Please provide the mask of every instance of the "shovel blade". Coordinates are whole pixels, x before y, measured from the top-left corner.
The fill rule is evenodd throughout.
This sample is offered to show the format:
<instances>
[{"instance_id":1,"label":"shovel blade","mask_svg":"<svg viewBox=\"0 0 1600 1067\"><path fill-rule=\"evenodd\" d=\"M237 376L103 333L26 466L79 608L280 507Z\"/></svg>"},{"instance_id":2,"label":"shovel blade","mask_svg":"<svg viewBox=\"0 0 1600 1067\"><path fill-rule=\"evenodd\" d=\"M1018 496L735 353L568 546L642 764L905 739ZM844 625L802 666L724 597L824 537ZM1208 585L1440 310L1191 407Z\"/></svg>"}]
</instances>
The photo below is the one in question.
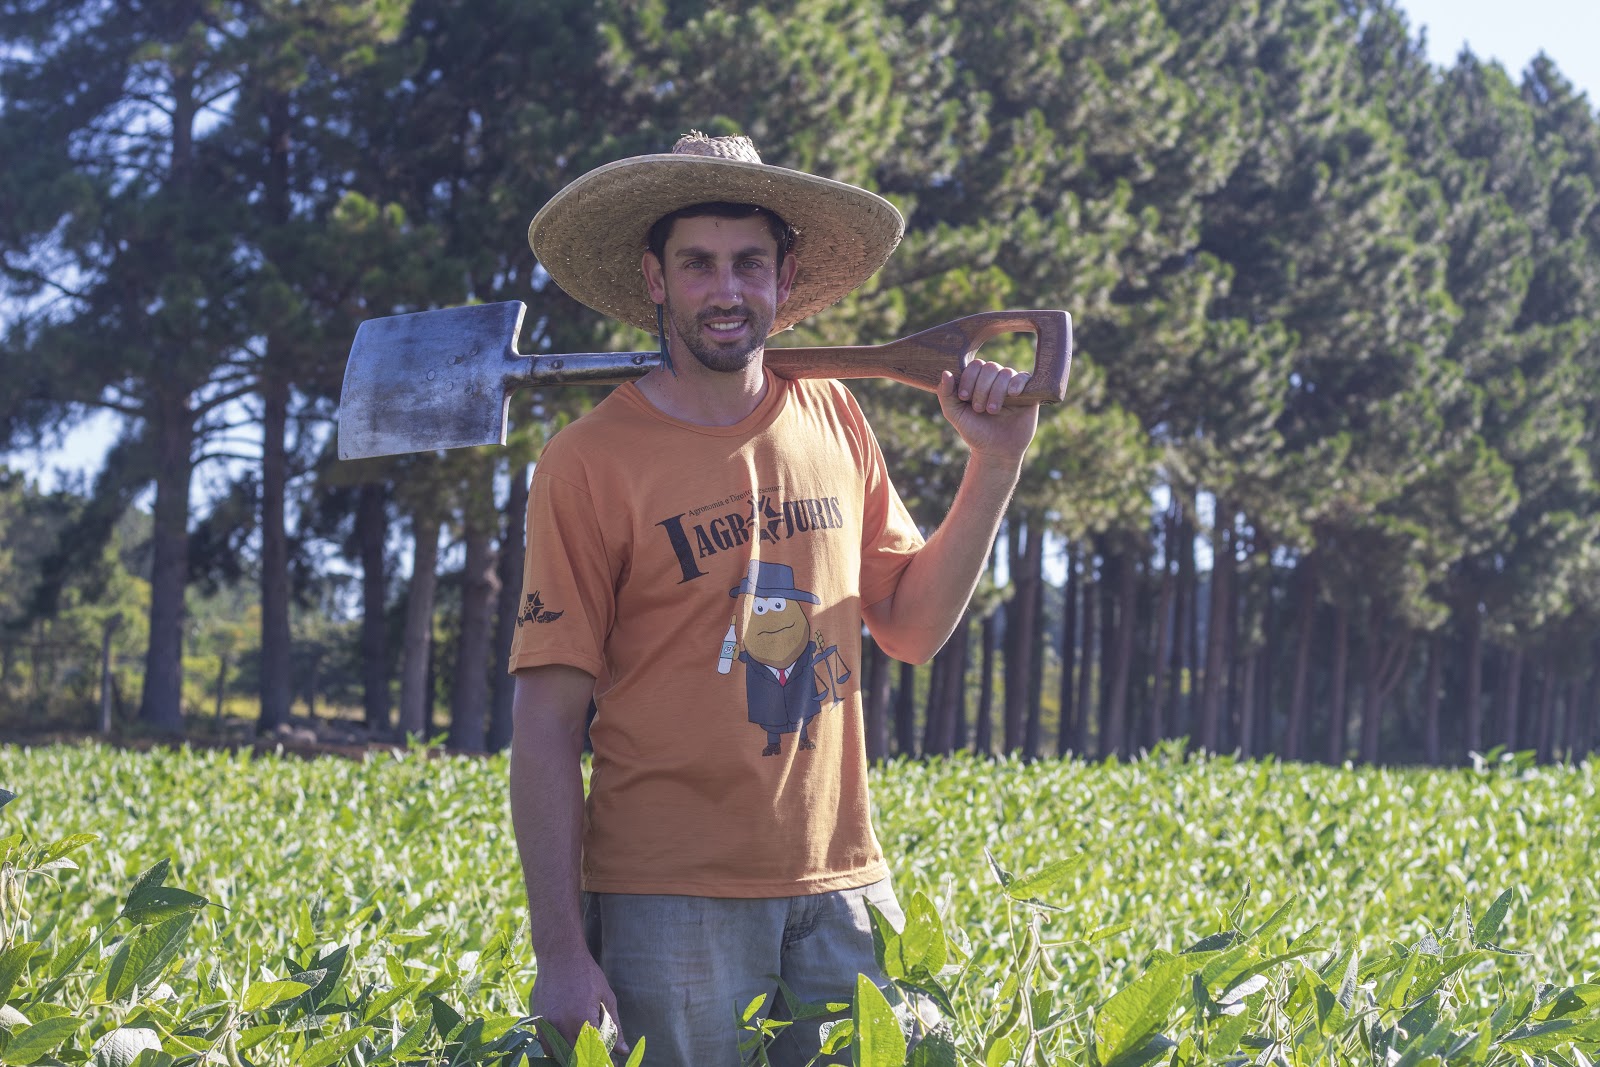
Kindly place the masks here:
<instances>
[{"instance_id":1,"label":"shovel blade","mask_svg":"<svg viewBox=\"0 0 1600 1067\"><path fill-rule=\"evenodd\" d=\"M343 460L413 452L505 443L509 394L506 375L528 361L516 352L516 340L526 308L520 300L392 316L365 321L358 329L347 364L338 417L338 454Z\"/></svg>"}]
</instances>

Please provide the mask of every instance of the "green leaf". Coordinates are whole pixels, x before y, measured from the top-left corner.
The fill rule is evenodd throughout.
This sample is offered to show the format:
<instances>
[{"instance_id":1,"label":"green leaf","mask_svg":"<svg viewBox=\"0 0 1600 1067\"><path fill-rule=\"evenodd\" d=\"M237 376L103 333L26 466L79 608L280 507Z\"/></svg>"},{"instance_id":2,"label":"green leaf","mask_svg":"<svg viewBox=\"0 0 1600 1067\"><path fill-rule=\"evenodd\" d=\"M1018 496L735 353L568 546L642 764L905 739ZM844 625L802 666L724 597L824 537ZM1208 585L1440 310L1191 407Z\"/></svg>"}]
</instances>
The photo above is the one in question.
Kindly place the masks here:
<instances>
[{"instance_id":1,"label":"green leaf","mask_svg":"<svg viewBox=\"0 0 1600 1067\"><path fill-rule=\"evenodd\" d=\"M1474 940L1476 946L1482 948L1497 948L1501 928L1511 905L1517 894L1515 889L1507 889L1493 903L1475 929Z\"/></svg>"},{"instance_id":2,"label":"green leaf","mask_svg":"<svg viewBox=\"0 0 1600 1067\"><path fill-rule=\"evenodd\" d=\"M428 996L428 1002L431 1008L431 1017L436 1031L442 1040L449 1041L456 1033L462 1022L462 1015L436 996Z\"/></svg>"},{"instance_id":3,"label":"green leaf","mask_svg":"<svg viewBox=\"0 0 1600 1067\"><path fill-rule=\"evenodd\" d=\"M248 989L241 1005L241 1010L245 1012L253 1012L273 1007L301 994L313 987L305 983L291 980L256 983Z\"/></svg>"},{"instance_id":4,"label":"green leaf","mask_svg":"<svg viewBox=\"0 0 1600 1067\"><path fill-rule=\"evenodd\" d=\"M1080 853L1072 857L1054 862L1032 874L1009 882L1004 889L1005 894L1012 899L1023 902L1037 901L1054 892L1072 878L1088 859L1088 853Z\"/></svg>"},{"instance_id":5,"label":"green leaf","mask_svg":"<svg viewBox=\"0 0 1600 1067\"><path fill-rule=\"evenodd\" d=\"M362 1009L360 1015L361 1023L371 1023L390 1008L405 998L412 992L413 984L408 984L384 992L365 1005Z\"/></svg>"},{"instance_id":6,"label":"green leaf","mask_svg":"<svg viewBox=\"0 0 1600 1067\"><path fill-rule=\"evenodd\" d=\"M363 1040L373 1033L372 1026L361 1026L349 1031L329 1037L308 1049L306 1053L297 1063L297 1067L327 1067L345 1056Z\"/></svg>"},{"instance_id":7,"label":"green leaf","mask_svg":"<svg viewBox=\"0 0 1600 1067\"><path fill-rule=\"evenodd\" d=\"M858 973L852 1018L857 1037L852 1048L852 1067L904 1067L906 1059L906 1041L895 1014L880 989L864 975Z\"/></svg>"},{"instance_id":8,"label":"green leaf","mask_svg":"<svg viewBox=\"0 0 1600 1067\"><path fill-rule=\"evenodd\" d=\"M394 1059L398 1060L407 1055L422 1042L432 1024L431 1017L424 1013L417 1016L414 1020L391 1046L377 1055L370 1063L374 1065Z\"/></svg>"},{"instance_id":9,"label":"green leaf","mask_svg":"<svg viewBox=\"0 0 1600 1067\"><path fill-rule=\"evenodd\" d=\"M0 954L0 1004L5 1003L9 998L14 985L26 970L31 959L40 947L40 942L28 941L13 946Z\"/></svg>"},{"instance_id":10,"label":"green leaf","mask_svg":"<svg viewBox=\"0 0 1600 1067\"><path fill-rule=\"evenodd\" d=\"M1128 1051L1106 1065L1106 1067L1146 1067L1178 1046L1171 1039L1162 1034L1154 1034L1137 1047Z\"/></svg>"},{"instance_id":11,"label":"green leaf","mask_svg":"<svg viewBox=\"0 0 1600 1067\"><path fill-rule=\"evenodd\" d=\"M161 1050L160 1037L151 1029L139 1027L122 1027L106 1034L95 1043L90 1052L90 1062L96 1067L128 1067L146 1050Z\"/></svg>"},{"instance_id":12,"label":"green leaf","mask_svg":"<svg viewBox=\"0 0 1600 1067\"><path fill-rule=\"evenodd\" d=\"M984 854L992 871L1002 887L1009 887L1014 880L1014 876L1007 870L1000 865L990 850L985 846Z\"/></svg>"},{"instance_id":13,"label":"green leaf","mask_svg":"<svg viewBox=\"0 0 1600 1067\"><path fill-rule=\"evenodd\" d=\"M146 928L127 940L114 956L107 977L106 986L107 998L113 1001L122 999L136 988L147 986L158 977L183 945L195 917L193 912L185 912Z\"/></svg>"},{"instance_id":14,"label":"green leaf","mask_svg":"<svg viewBox=\"0 0 1600 1067\"><path fill-rule=\"evenodd\" d=\"M32 1064L52 1053L68 1040L84 1023L74 1016L59 1016L38 1022L14 1034L0 1056L0 1062L9 1065L25 1065Z\"/></svg>"},{"instance_id":15,"label":"green leaf","mask_svg":"<svg viewBox=\"0 0 1600 1067\"><path fill-rule=\"evenodd\" d=\"M936 1030L921 1039L912 1050L906 1067L959 1067L960 1061L958 1051L944 1032L940 1030Z\"/></svg>"},{"instance_id":16,"label":"green leaf","mask_svg":"<svg viewBox=\"0 0 1600 1067\"><path fill-rule=\"evenodd\" d=\"M640 1036L633 1046L632 1050L625 1063L625 1067L640 1067L643 1061L646 1040L644 1036Z\"/></svg>"},{"instance_id":17,"label":"green leaf","mask_svg":"<svg viewBox=\"0 0 1600 1067\"><path fill-rule=\"evenodd\" d=\"M148 885L131 892L120 916L140 925L159 922L187 912L197 912L205 907L209 902L206 898L177 888L157 885Z\"/></svg>"},{"instance_id":18,"label":"green leaf","mask_svg":"<svg viewBox=\"0 0 1600 1067\"><path fill-rule=\"evenodd\" d=\"M934 905L922 892L917 891L907 905L905 926L893 945L885 944L886 955L890 957L889 977L916 981L934 978L947 962L946 936Z\"/></svg>"},{"instance_id":19,"label":"green leaf","mask_svg":"<svg viewBox=\"0 0 1600 1067\"><path fill-rule=\"evenodd\" d=\"M56 841L46 847L40 857L41 869L47 868L56 863L70 853L87 844L99 839L99 835L92 833L78 833Z\"/></svg>"},{"instance_id":20,"label":"green leaf","mask_svg":"<svg viewBox=\"0 0 1600 1067\"><path fill-rule=\"evenodd\" d=\"M130 889L128 898L131 902L132 897L143 889L163 885L170 871L171 863L170 859L162 859L138 876Z\"/></svg>"},{"instance_id":21,"label":"green leaf","mask_svg":"<svg viewBox=\"0 0 1600 1067\"><path fill-rule=\"evenodd\" d=\"M585 1022L574 1045L571 1067L613 1067L609 1051L599 1031L591 1024Z\"/></svg>"},{"instance_id":22,"label":"green leaf","mask_svg":"<svg viewBox=\"0 0 1600 1067\"><path fill-rule=\"evenodd\" d=\"M1142 1045L1165 1023L1183 992L1186 978L1197 968L1192 957L1178 957L1160 962L1108 999L1096 1015L1093 1027L1094 1053L1095 1062L1105 1067Z\"/></svg>"}]
</instances>

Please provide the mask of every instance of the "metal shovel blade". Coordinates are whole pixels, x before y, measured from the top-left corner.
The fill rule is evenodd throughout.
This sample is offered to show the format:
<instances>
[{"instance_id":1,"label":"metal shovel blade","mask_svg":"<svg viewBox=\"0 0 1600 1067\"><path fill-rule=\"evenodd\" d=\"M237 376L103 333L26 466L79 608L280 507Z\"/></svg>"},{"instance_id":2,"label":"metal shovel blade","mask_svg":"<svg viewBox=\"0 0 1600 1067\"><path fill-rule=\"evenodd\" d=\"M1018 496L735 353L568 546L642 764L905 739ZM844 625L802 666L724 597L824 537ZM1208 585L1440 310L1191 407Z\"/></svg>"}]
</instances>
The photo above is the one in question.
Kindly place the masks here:
<instances>
[{"instance_id":1,"label":"metal shovel blade","mask_svg":"<svg viewBox=\"0 0 1600 1067\"><path fill-rule=\"evenodd\" d=\"M496 303L377 318L362 323L353 342L343 382L338 424L339 458L352 459L504 442L509 398L506 376L528 362L514 348L526 307L521 301Z\"/></svg>"}]
</instances>

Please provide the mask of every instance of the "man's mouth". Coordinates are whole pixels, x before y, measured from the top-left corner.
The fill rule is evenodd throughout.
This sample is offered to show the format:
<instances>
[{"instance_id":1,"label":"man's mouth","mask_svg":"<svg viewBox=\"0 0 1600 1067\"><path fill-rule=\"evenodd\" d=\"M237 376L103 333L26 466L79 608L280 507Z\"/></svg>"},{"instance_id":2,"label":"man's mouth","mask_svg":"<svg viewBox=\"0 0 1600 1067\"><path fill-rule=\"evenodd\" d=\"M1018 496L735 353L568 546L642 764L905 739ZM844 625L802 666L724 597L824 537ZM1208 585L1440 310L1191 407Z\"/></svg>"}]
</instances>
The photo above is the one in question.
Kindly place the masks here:
<instances>
[{"instance_id":1,"label":"man's mouth","mask_svg":"<svg viewBox=\"0 0 1600 1067\"><path fill-rule=\"evenodd\" d=\"M776 629L758 631L763 636L769 636L775 634L784 632L796 625L792 622Z\"/></svg>"},{"instance_id":2,"label":"man's mouth","mask_svg":"<svg viewBox=\"0 0 1600 1067\"><path fill-rule=\"evenodd\" d=\"M707 332L715 337L733 337L743 332L748 324L748 320L742 316L738 318L719 318L702 320L702 325Z\"/></svg>"}]
</instances>

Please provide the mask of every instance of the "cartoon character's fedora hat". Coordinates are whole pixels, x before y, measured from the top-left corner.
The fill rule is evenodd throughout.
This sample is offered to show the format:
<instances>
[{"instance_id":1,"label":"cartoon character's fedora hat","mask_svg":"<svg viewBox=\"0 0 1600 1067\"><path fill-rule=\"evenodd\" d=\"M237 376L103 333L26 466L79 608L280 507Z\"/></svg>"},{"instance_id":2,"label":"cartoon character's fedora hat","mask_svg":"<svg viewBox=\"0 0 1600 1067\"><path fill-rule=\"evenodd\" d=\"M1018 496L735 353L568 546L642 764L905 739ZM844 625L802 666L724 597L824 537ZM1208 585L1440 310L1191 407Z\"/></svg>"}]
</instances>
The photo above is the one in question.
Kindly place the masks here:
<instances>
[{"instance_id":1,"label":"cartoon character's fedora hat","mask_svg":"<svg viewBox=\"0 0 1600 1067\"><path fill-rule=\"evenodd\" d=\"M737 586L730 589L730 598L746 594L762 597L781 597L815 605L821 603L813 593L796 588L794 573L791 565L762 561L751 561L746 575Z\"/></svg>"},{"instance_id":2,"label":"cartoon character's fedora hat","mask_svg":"<svg viewBox=\"0 0 1600 1067\"><path fill-rule=\"evenodd\" d=\"M667 153L631 157L591 170L562 189L532 218L528 241L544 269L564 291L591 308L652 333L657 329L656 308L648 296L640 265L650 227L663 216L700 202L751 203L773 212L798 233L793 252L800 266L789 297L775 311L774 334L840 300L877 272L900 241L904 224L898 210L882 197L855 186L763 163L748 137L713 137L691 130Z\"/></svg>"}]
</instances>

